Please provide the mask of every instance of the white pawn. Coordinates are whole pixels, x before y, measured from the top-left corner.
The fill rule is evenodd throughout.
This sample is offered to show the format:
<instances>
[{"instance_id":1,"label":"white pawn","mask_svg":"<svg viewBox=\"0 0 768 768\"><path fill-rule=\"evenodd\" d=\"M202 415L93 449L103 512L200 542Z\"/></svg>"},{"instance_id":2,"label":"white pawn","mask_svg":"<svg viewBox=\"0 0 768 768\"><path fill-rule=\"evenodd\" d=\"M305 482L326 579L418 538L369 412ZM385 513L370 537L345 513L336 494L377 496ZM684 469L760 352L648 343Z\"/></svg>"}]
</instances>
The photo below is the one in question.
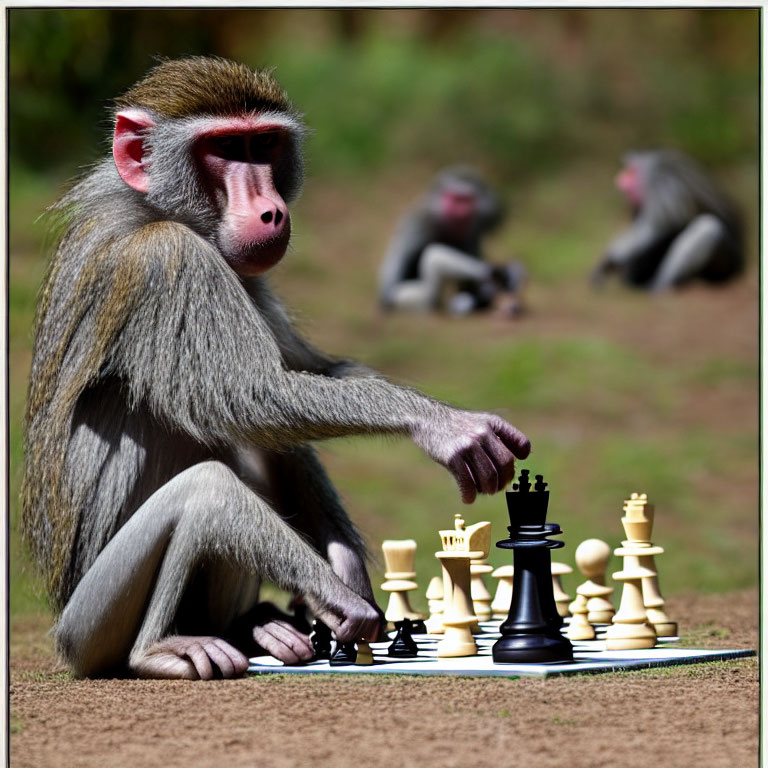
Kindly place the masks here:
<instances>
[{"instance_id":1,"label":"white pawn","mask_svg":"<svg viewBox=\"0 0 768 768\"><path fill-rule=\"evenodd\" d=\"M579 594L569 607L572 618L566 634L570 640L591 640L595 639L595 630L587 619L587 598Z\"/></svg>"},{"instance_id":2,"label":"white pawn","mask_svg":"<svg viewBox=\"0 0 768 768\"><path fill-rule=\"evenodd\" d=\"M553 561L551 563L551 572L552 576L554 597L557 609L559 615L564 618L569 615L569 608L570 596L564 591L561 580L561 576L573 572L572 568L566 564Z\"/></svg>"},{"instance_id":3,"label":"white pawn","mask_svg":"<svg viewBox=\"0 0 768 768\"><path fill-rule=\"evenodd\" d=\"M611 555L611 548L605 541L594 538L583 541L577 548L575 552L576 565L587 580L577 588L577 593L587 598L588 620L591 624L600 623L610 623L616 610L608 598L614 591L612 587L606 586L606 572L609 559Z\"/></svg>"},{"instance_id":4,"label":"white pawn","mask_svg":"<svg viewBox=\"0 0 768 768\"><path fill-rule=\"evenodd\" d=\"M444 604L444 595L443 578L434 575L429 584L426 595L428 601L429 611L430 615L426 623L427 632L430 634L444 634L443 620Z\"/></svg>"},{"instance_id":5,"label":"white pawn","mask_svg":"<svg viewBox=\"0 0 768 768\"><path fill-rule=\"evenodd\" d=\"M474 611L479 621L485 622L490 620L492 612L491 607L492 595L488 590L483 580L482 575L493 571L493 567L487 563L486 559L477 559L470 562L471 584L471 595Z\"/></svg>"},{"instance_id":6,"label":"white pawn","mask_svg":"<svg viewBox=\"0 0 768 768\"><path fill-rule=\"evenodd\" d=\"M504 565L494 570L491 577L499 580L499 581L493 601L491 605L493 619L507 620L510 611L513 591L514 566L510 565Z\"/></svg>"}]
</instances>

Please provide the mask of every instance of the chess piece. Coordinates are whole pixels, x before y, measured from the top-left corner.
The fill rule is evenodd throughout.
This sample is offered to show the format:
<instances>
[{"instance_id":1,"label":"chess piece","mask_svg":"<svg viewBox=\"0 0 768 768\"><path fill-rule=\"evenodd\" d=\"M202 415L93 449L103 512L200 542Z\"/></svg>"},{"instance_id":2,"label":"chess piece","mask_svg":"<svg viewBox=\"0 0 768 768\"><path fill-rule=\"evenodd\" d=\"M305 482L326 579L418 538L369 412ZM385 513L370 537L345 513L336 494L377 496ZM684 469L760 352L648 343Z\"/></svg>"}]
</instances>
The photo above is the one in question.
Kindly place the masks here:
<instances>
[{"instance_id":1,"label":"chess piece","mask_svg":"<svg viewBox=\"0 0 768 768\"><path fill-rule=\"evenodd\" d=\"M408 592L417 588L417 583L413 580L416 574L413 568L417 544L413 539L407 540L385 540L382 545L386 568L385 577L386 581L381 586L382 590L390 592L390 596L385 614L386 620L392 624L405 618L416 619L423 619L422 614L414 611L409 604Z\"/></svg>"},{"instance_id":2,"label":"chess piece","mask_svg":"<svg viewBox=\"0 0 768 768\"><path fill-rule=\"evenodd\" d=\"M553 586L553 592L558 614L564 618L570 615L569 608L570 596L564 591L561 580L561 576L573 572L572 568L566 564L553 561L551 564L551 571Z\"/></svg>"},{"instance_id":3,"label":"chess piece","mask_svg":"<svg viewBox=\"0 0 768 768\"><path fill-rule=\"evenodd\" d=\"M510 537L496 544L501 548L514 550L514 577L512 602L508 618L500 625L501 638L494 644L492 651L494 663L543 663L573 660L572 643L559 632L564 621L557 611L552 584L550 550L564 546L563 542L546 538L562 532L557 523L545 523L549 496L542 475L536 475L536 483L532 492L527 468L521 472L520 480L506 496L510 522L508 529Z\"/></svg>"},{"instance_id":4,"label":"chess piece","mask_svg":"<svg viewBox=\"0 0 768 768\"><path fill-rule=\"evenodd\" d=\"M587 606L588 601L584 595L578 594L575 600L569 605L569 609L572 616L566 635L570 640L579 641L595 639L596 634L594 628L589 622L587 618L588 609Z\"/></svg>"},{"instance_id":5,"label":"chess piece","mask_svg":"<svg viewBox=\"0 0 768 768\"><path fill-rule=\"evenodd\" d=\"M633 493L630 499L625 501L624 508L625 515L621 520L627 539L613 553L623 558L622 570L612 575L615 580L623 582L623 587L620 606L606 632L606 650L644 649L653 647L656 643L656 631L649 622L643 600L642 587L642 579L656 575L654 571L640 563L642 556L658 554L661 548L655 548L650 545L650 533L653 521L651 508L649 515L646 508L647 500L645 494L640 495Z\"/></svg>"},{"instance_id":6,"label":"chess piece","mask_svg":"<svg viewBox=\"0 0 768 768\"><path fill-rule=\"evenodd\" d=\"M412 634L427 634L426 624L424 619L418 619L414 620L411 620L412 626L411 630Z\"/></svg>"},{"instance_id":7,"label":"chess piece","mask_svg":"<svg viewBox=\"0 0 768 768\"><path fill-rule=\"evenodd\" d=\"M493 619L507 619L511 605L513 590L514 567L511 565L505 565L495 569L492 573L492 578L498 579L498 584L494 598L491 606Z\"/></svg>"},{"instance_id":8,"label":"chess piece","mask_svg":"<svg viewBox=\"0 0 768 768\"><path fill-rule=\"evenodd\" d=\"M435 554L440 561L443 569L444 601L444 613L443 618L444 636L437 646L437 657L457 657L477 654L477 646L472 635L472 627L477 621L471 602L471 584L470 561L485 558L489 555L490 541L490 522L481 522L465 528L465 522L458 513L455 517L455 530L440 530L443 549Z\"/></svg>"},{"instance_id":9,"label":"chess piece","mask_svg":"<svg viewBox=\"0 0 768 768\"><path fill-rule=\"evenodd\" d=\"M578 569L588 580L577 588L577 593L587 598L588 620L591 624L610 623L615 613L615 609L609 597L614 591L613 587L606 586L606 572L609 559L611 555L611 548L605 541L594 538L583 541L577 548L575 552L575 559Z\"/></svg>"},{"instance_id":10,"label":"chess piece","mask_svg":"<svg viewBox=\"0 0 768 768\"><path fill-rule=\"evenodd\" d=\"M654 575L643 578L642 583L643 600L649 622L653 625L658 637L665 637L676 636L678 631L677 623L670 620L664 609L665 601L660 592L658 581L657 569L655 563L655 555L664 553L663 548L648 541L647 553L640 556L639 561L641 565L654 572ZM647 502L647 498L644 494L641 498L646 498L645 511L646 516L650 521L651 527L648 533L649 537L651 536L655 509L654 505ZM631 498L638 496L634 494Z\"/></svg>"},{"instance_id":11,"label":"chess piece","mask_svg":"<svg viewBox=\"0 0 768 768\"><path fill-rule=\"evenodd\" d=\"M357 658L357 652L354 642L350 642L346 643L338 643L336 650L329 662L329 666L334 666L355 665Z\"/></svg>"},{"instance_id":12,"label":"chess piece","mask_svg":"<svg viewBox=\"0 0 768 768\"><path fill-rule=\"evenodd\" d=\"M409 658L416 657L418 653L417 645L412 636L413 624L408 618L396 623L397 632L393 641L389 647L387 652L390 657L401 658Z\"/></svg>"},{"instance_id":13,"label":"chess piece","mask_svg":"<svg viewBox=\"0 0 768 768\"><path fill-rule=\"evenodd\" d=\"M360 666L367 666L373 664L373 657L371 648L368 642L360 641L357 644L355 665Z\"/></svg>"},{"instance_id":14,"label":"chess piece","mask_svg":"<svg viewBox=\"0 0 768 768\"><path fill-rule=\"evenodd\" d=\"M331 646L332 634L329 627L319 620L315 620L313 624L313 631L311 637L311 641L314 652L314 659L331 659Z\"/></svg>"},{"instance_id":15,"label":"chess piece","mask_svg":"<svg viewBox=\"0 0 768 768\"><path fill-rule=\"evenodd\" d=\"M444 630L443 623L444 598L443 577L434 576L430 582L426 594L430 615L426 623L426 629L429 634L443 634Z\"/></svg>"},{"instance_id":16,"label":"chess piece","mask_svg":"<svg viewBox=\"0 0 768 768\"><path fill-rule=\"evenodd\" d=\"M471 585L471 594L474 612L479 621L489 621L491 617L491 607L492 595L488 590L483 580L482 575L493 571L493 567L487 563L486 559L479 559L470 561Z\"/></svg>"}]
</instances>

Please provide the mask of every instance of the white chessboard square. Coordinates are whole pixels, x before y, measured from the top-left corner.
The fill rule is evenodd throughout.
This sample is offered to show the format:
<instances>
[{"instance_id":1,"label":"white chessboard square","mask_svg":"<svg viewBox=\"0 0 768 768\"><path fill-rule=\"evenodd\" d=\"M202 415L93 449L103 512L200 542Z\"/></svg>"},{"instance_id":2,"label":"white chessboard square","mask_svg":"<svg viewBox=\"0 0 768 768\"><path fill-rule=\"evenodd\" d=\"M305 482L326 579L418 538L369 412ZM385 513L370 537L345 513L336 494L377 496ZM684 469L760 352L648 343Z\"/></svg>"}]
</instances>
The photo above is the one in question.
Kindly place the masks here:
<instances>
[{"instance_id":1,"label":"white chessboard square","mask_svg":"<svg viewBox=\"0 0 768 768\"><path fill-rule=\"evenodd\" d=\"M594 673L695 663L753 656L756 651L749 649L690 649L660 645L653 649L606 651L602 641L574 644L574 661L545 664L497 664L492 661L491 647L496 638L478 637L479 652L475 656L456 658L438 658L436 654L436 641L416 635L420 655L411 659L392 659L386 655L387 642L373 643L374 663L368 666L347 665L341 666L330 666L327 660L312 661L304 665L288 666L270 656L255 657L250 660L249 673L256 674L276 673L299 674L385 674L514 677L524 676L547 677L585 673Z\"/></svg>"}]
</instances>

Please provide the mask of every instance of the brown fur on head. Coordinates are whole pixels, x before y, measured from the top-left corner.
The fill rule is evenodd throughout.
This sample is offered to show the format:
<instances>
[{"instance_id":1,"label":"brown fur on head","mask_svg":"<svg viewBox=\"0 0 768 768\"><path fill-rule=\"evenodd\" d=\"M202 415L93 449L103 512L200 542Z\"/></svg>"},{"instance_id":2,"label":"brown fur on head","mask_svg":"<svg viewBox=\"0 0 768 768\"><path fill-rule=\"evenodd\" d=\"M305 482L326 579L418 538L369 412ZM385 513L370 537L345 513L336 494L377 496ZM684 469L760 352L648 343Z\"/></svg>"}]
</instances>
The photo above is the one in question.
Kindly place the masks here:
<instances>
[{"instance_id":1,"label":"brown fur on head","mask_svg":"<svg viewBox=\"0 0 768 768\"><path fill-rule=\"evenodd\" d=\"M293 111L285 92L273 77L270 70L253 70L242 64L215 57L190 57L184 59L163 61L115 102L118 109L133 107L145 107L170 118L180 118L205 115L218 115L239 114L256 110L273 109L289 112Z\"/></svg>"},{"instance_id":2,"label":"brown fur on head","mask_svg":"<svg viewBox=\"0 0 768 768\"><path fill-rule=\"evenodd\" d=\"M150 208L116 176L114 159L110 156L76 185L51 211L59 243L45 282L37 315L35 351L26 416L26 468L23 483L23 535L45 573L52 608L58 613L66 603L75 583L77 531L90 486L67 477L67 471L77 476L79 469L66 466L74 412L83 394L100 379L115 341L153 279L152 271L163 258L169 281L174 282L177 265L169 251L179 256L182 251L172 247L183 229L166 210ZM118 111L135 108L151 113L158 125L191 118L230 117L262 111L286 114L297 125L289 139L298 145L299 121L285 94L270 72L217 58L197 57L162 62L115 102ZM274 177L295 195L301 180L301 157L297 146L288 156L285 168ZM188 196L191 184L185 170L177 168L179 175L168 177L167 188ZM159 154L152 159L153 172L159 176L165 161ZM182 149L186 137L177 140ZM172 168L178 158L168 160Z\"/></svg>"}]
</instances>

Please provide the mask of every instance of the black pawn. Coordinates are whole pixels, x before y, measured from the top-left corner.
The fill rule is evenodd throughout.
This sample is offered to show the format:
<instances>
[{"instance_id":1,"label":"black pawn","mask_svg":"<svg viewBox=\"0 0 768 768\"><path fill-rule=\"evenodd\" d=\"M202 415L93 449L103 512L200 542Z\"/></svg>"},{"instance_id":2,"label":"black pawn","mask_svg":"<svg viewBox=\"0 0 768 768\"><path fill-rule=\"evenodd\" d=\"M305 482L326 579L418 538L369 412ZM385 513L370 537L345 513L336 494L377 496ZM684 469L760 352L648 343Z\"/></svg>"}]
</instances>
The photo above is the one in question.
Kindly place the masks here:
<instances>
[{"instance_id":1,"label":"black pawn","mask_svg":"<svg viewBox=\"0 0 768 768\"><path fill-rule=\"evenodd\" d=\"M427 630L424 619L418 619L416 620L412 620L412 625L411 634L427 634Z\"/></svg>"},{"instance_id":2,"label":"black pawn","mask_svg":"<svg viewBox=\"0 0 768 768\"><path fill-rule=\"evenodd\" d=\"M313 633L311 639L314 652L314 659L331 659L331 642L332 636L330 628L326 626L323 622L316 620L313 625Z\"/></svg>"},{"instance_id":3,"label":"black pawn","mask_svg":"<svg viewBox=\"0 0 768 768\"><path fill-rule=\"evenodd\" d=\"M329 662L330 666L354 665L357 659L357 650L354 642L350 642L348 643L339 643L335 653L334 653Z\"/></svg>"},{"instance_id":4,"label":"black pawn","mask_svg":"<svg viewBox=\"0 0 768 768\"><path fill-rule=\"evenodd\" d=\"M397 631L394 639L388 650L388 656L398 658L411 658L417 656L418 652L416 643L412 636L413 627L413 623L409 618L405 618L401 621L395 622L395 626Z\"/></svg>"}]
</instances>

